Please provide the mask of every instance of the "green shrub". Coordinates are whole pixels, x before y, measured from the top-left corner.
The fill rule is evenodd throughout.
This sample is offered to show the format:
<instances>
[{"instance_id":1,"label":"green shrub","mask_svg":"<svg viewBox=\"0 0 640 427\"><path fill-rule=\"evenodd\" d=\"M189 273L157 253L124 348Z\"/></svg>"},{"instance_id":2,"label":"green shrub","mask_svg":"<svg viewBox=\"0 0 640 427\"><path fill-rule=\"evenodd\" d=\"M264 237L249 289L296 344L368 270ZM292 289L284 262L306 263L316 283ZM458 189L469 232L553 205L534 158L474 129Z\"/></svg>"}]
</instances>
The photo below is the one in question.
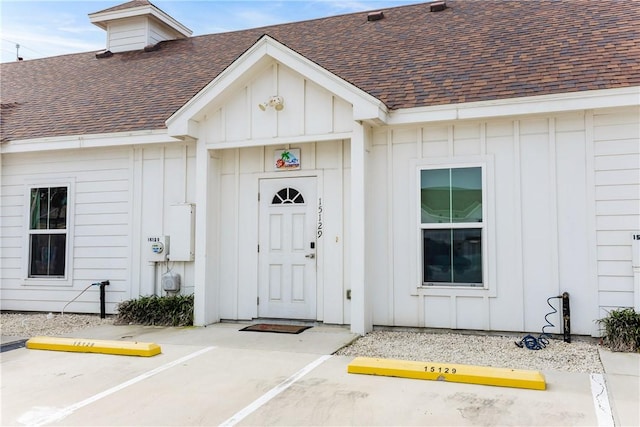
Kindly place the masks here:
<instances>
[{"instance_id":1,"label":"green shrub","mask_svg":"<svg viewBox=\"0 0 640 427\"><path fill-rule=\"evenodd\" d=\"M164 326L189 326L193 325L193 315L194 299L193 295L178 295L174 296L146 296L121 302L118 306L118 313L115 320L116 324L134 324Z\"/></svg>"},{"instance_id":2,"label":"green shrub","mask_svg":"<svg viewBox=\"0 0 640 427\"><path fill-rule=\"evenodd\" d=\"M639 350L640 346L640 313L636 313L634 309L630 308L625 308L609 312L608 316L596 321L604 330L603 343L613 351L628 352L635 352Z\"/></svg>"}]
</instances>

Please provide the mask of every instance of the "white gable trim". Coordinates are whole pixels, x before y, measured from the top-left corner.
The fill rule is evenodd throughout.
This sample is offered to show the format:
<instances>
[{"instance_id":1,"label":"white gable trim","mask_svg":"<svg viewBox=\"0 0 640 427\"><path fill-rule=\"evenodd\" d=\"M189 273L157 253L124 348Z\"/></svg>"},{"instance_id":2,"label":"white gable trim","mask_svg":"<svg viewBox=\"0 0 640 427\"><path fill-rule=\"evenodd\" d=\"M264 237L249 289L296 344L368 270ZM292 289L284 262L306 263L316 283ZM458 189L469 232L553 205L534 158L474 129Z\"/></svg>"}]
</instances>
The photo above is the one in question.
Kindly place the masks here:
<instances>
[{"instance_id":1,"label":"white gable trim","mask_svg":"<svg viewBox=\"0 0 640 427\"><path fill-rule=\"evenodd\" d=\"M388 125L394 125L467 119L478 119L522 115L563 112L579 110L616 107L635 106L640 105L640 86L623 88L587 91L525 97L475 102L395 110L389 114Z\"/></svg>"},{"instance_id":2,"label":"white gable trim","mask_svg":"<svg viewBox=\"0 0 640 427\"><path fill-rule=\"evenodd\" d=\"M269 57L296 71L305 77L353 105L354 120L381 123L387 123L388 110L384 103L371 95L347 82L270 37L265 35L174 114L166 121L169 135L181 138L185 136L198 137L192 132L197 131L189 121L199 121L198 116L206 107L263 59Z\"/></svg>"}]
</instances>

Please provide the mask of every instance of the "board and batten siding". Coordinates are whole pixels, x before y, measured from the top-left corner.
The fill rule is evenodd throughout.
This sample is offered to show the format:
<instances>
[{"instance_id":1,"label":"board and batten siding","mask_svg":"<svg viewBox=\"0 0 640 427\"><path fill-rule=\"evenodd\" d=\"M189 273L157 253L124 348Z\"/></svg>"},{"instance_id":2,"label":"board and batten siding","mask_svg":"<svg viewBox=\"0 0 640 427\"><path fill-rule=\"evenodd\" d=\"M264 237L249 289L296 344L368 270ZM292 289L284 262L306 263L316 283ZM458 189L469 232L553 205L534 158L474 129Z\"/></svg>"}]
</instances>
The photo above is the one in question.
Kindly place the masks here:
<instances>
[{"instance_id":1,"label":"board and batten siding","mask_svg":"<svg viewBox=\"0 0 640 427\"><path fill-rule=\"evenodd\" d=\"M133 188L133 221L132 228L133 256L132 297L143 295L164 295L161 284L161 275L170 270L180 275L181 285L180 293L184 295L194 294L194 262L170 262L149 263L150 247L148 241L149 237L169 235L169 247L171 246L170 233L171 228L169 224L170 218L169 211L173 205L193 203L195 199L195 143L181 143L171 144L140 147L134 149L133 158L134 183Z\"/></svg>"},{"instance_id":2,"label":"board and batten siding","mask_svg":"<svg viewBox=\"0 0 640 427\"><path fill-rule=\"evenodd\" d=\"M321 134L326 140L332 134L351 132L353 114L351 105L282 64L272 61L260 69L253 78L235 87L230 98L223 97L222 105L213 105L207 116L207 145L212 148L221 143L235 143L252 140L251 145L258 145L274 143L279 139L289 139L294 142L296 137L308 139ZM269 106L263 112L258 106L274 95L281 96L284 101L284 107L280 112Z\"/></svg>"},{"instance_id":3,"label":"board and batten siding","mask_svg":"<svg viewBox=\"0 0 640 427\"><path fill-rule=\"evenodd\" d=\"M2 154L2 177L0 191L0 286L3 310L26 310L60 312L65 305L92 283L108 279L111 283L106 289L107 313L115 313L118 302L143 295L150 295L159 292L160 276L168 268L169 264L158 264L155 269L145 260L148 249L146 238L152 235L161 235L167 231L168 209L171 205L189 201L195 177L193 147L183 144L167 146L150 146L142 148L124 148L65 150L34 153ZM67 242L68 260L67 280L26 280L28 259L27 244L29 186L53 186L70 184L68 212L70 216L69 238ZM66 308L67 312L99 313L99 287L92 287ZM174 262L169 266L181 275L184 294L193 293L193 263Z\"/></svg>"},{"instance_id":4,"label":"board and batten siding","mask_svg":"<svg viewBox=\"0 0 640 427\"><path fill-rule=\"evenodd\" d=\"M347 235L344 231L343 212L348 212L349 194L348 166L350 144L343 140L297 144L291 148L300 148L301 170L296 172L274 172L274 151L282 146L252 147L212 151L212 156L218 160L216 174L219 185L214 191L217 200L216 207L219 211L219 218L216 224L219 240L214 251L220 256L210 262L215 263L215 286L218 290L220 317L225 320L250 319L257 317L258 277L258 237L259 209L258 204L259 180L273 178L294 178L298 176L315 176L317 180L317 198L321 200L323 211L323 234L316 240L317 266L317 319L331 324L347 324L350 320L350 302L343 297L348 286L349 271L344 259L348 249Z\"/></svg>"},{"instance_id":5,"label":"board and batten siding","mask_svg":"<svg viewBox=\"0 0 640 427\"><path fill-rule=\"evenodd\" d=\"M592 117L593 129L593 148L595 175L594 181L595 185L598 271L599 294L598 292L599 317L605 317L608 311L620 307L632 307L634 299L634 280L631 262L631 232L638 232L640 228L640 108L625 110L605 110L595 112Z\"/></svg>"},{"instance_id":6,"label":"board and batten siding","mask_svg":"<svg viewBox=\"0 0 640 427\"><path fill-rule=\"evenodd\" d=\"M351 133L352 128L353 106L282 64L269 59L255 68L244 80L236 82L216 103L209 106L201 125L204 141L213 161L211 184L216 184L210 193L217 217L214 224L216 241L209 251L220 255L214 262L214 279L221 319L250 319L257 316L258 276L258 236L259 210L258 195L260 179L311 176L316 176L318 202L322 202L324 221L323 237L317 240L317 319L327 323L346 324L350 322L350 301L344 297L349 285L347 226L348 227L350 143L340 137ZM300 148L301 170L292 172L279 172L274 170L274 150ZM263 112L258 106L274 95L282 96L285 106L280 112L268 106Z\"/></svg>"},{"instance_id":7,"label":"board and batten siding","mask_svg":"<svg viewBox=\"0 0 640 427\"><path fill-rule=\"evenodd\" d=\"M368 284L373 285L374 324L483 330L540 331L548 311L547 298L570 292L572 333L598 334L593 320L599 316L598 306L633 306L631 258L629 234L638 225L638 130L637 109L606 112L585 111L555 115L472 122L462 121L413 127L382 128L375 130L369 158L370 199L368 203ZM462 289L421 286L418 203L418 170L421 165L455 166L460 160L485 164L486 178L484 201L487 205L486 262L487 289ZM561 332L560 315L549 316L555 326L547 331ZM558 309L560 300L554 299L550 302Z\"/></svg>"}]
</instances>

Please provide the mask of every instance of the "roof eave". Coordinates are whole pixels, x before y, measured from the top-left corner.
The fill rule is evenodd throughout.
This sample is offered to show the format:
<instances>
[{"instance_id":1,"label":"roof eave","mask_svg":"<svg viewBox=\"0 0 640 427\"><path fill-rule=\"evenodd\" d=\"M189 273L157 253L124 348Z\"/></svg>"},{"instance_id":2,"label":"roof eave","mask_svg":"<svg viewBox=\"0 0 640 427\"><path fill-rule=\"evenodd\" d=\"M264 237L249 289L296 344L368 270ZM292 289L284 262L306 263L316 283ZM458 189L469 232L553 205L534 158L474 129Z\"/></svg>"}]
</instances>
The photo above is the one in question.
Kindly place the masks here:
<instances>
[{"instance_id":1,"label":"roof eave","mask_svg":"<svg viewBox=\"0 0 640 427\"><path fill-rule=\"evenodd\" d=\"M390 114L387 124L392 125L398 125L425 122L433 122L471 119L481 119L538 114L559 113L582 110L640 106L640 86L632 86L630 87L574 92L493 100L411 108L395 110Z\"/></svg>"},{"instance_id":2,"label":"roof eave","mask_svg":"<svg viewBox=\"0 0 640 427\"><path fill-rule=\"evenodd\" d=\"M166 129L157 129L155 130L142 130L94 134L72 135L14 140L5 141L0 144L0 154L35 152L91 148L142 145L151 144L172 143L181 142L175 138L169 136Z\"/></svg>"}]
</instances>

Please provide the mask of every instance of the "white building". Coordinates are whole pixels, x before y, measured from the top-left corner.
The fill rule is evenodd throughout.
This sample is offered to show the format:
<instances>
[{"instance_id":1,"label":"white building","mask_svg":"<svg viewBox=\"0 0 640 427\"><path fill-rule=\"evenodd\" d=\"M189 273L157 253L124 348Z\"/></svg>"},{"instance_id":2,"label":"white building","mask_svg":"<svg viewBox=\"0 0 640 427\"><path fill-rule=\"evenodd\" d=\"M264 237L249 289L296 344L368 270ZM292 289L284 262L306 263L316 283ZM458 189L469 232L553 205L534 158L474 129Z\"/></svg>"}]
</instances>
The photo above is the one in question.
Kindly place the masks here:
<instances>
[{"instance_id":1,"label":"white building","mask_svg":"<svg viewBox=\"0 0 640 427\"><path fill-rule=\"evenodd\" d=\"M632 236L640 234L640 17L637 3L552 1L526 2L500 1L428 3L229 33L190 37L190 31L147 1L137 0L90 15L91 21L107 31L107 51L1 64L2 140L0 147L0 270L2 310L58 311L91 283L107 279L107 312L115 312L119 302L143 295L164 294L162 277L168 270L180 274L181 294L195 293L195 324L204 325L223 320L265 318L302 319L349 325L354 332L365 333L375 325L507 331L539 331L549 310L547 297L570 293L572 334L598 335L596 320L615 307L640 307L640 257ZM98 313L97 287L83 294L66 311ZM560 314L553 314L551 332L561 332Z\"/></svg>"}]
</instances>

